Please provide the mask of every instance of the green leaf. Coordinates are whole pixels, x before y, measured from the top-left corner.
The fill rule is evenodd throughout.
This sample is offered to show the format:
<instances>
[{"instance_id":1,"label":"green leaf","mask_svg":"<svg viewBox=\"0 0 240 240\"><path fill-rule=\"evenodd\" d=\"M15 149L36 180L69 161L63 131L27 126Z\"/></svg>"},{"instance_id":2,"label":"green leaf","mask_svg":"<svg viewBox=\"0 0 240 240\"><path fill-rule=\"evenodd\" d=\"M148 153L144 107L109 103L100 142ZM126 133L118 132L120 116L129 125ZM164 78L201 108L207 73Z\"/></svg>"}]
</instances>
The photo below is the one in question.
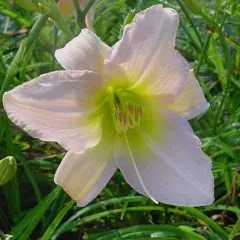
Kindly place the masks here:
<instances>
[{"instance_id":1,"label":"green leaf","mask_svg":"<svg viewBox=\"0 0 240 240\"><path fill-rule=\"evenodd\" d=\"M40 202L36 207L29 211L22 221L21 221L12 229L11 233L14 237L14 239L23 240L29 239L30 235L41 219L42 217L49 208L51 204L55 199L61 188L57 187L53 190L53 191Z\"/></svg>"},{"instance_id":2,"label":"green leaf","mask_svg":"<svg viewBox=\"0 0 240 240\"><path fill-rule=\"evenodd\" d=\"M235 236L238 236L236 235L240 234L240 218L238 218L238 220L236 224L235 223L234 227L231 232L229 238L229 240L233 240Z\"/></svg>"},{"instance_id":3,"label":"green leaf","mask_svg":"<svg viewBox=\"0 0 240 240\"><path fill-rule=\"evenodd\" d=\"M214 63L215 66L219 77L219 79L224 90L226 88L227 80L226 82L225 71L224 66L222 61L223 57L219 54L217 47L216 41L215 38L212 37L210 41L210 48L209 46L210 53L210 57Z\"/></svg>"},{"instance_id":4,"label":"green leaf","mask_svg":"<svg viewBox=\"0 0 240 240\"><path fill-rule=\"evenodd\" d=\"M41 239L42 240L46 240L51 239L51 237L53 233L63 218L72 207L75 203L76 202L72 200L65 205L65 206L59 213L55 218L54 220L48 228Z\"/></svg>"}]
</instances>

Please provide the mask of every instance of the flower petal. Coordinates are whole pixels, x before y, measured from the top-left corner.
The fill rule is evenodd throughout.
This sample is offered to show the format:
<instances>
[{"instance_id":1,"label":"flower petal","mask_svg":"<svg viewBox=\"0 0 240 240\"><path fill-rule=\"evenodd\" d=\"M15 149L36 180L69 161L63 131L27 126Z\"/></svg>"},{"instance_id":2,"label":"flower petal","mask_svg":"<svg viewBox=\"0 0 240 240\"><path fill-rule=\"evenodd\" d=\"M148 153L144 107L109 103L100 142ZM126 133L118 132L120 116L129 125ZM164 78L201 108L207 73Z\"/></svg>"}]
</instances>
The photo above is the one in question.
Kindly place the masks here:
<instances>
[{"instance_id":1,"label":"flower petal","mask_svg":"<svg viewBox=\"0 0 240 240\"><path fill-rule=\"evenodd\" d=\"M80 153L89 147L95 146L99 141L101 137L101 131L98 118L91 116L95 110L89 102L94 97L94 92L98 91L101 82L101 78L100 74L86 71L85 72L77 71L58 71L43 75L27 83L23 84L4 94L3 101L4 107L10 119L22 128L33 137L38 138L44 141L55 141L62 145L65 149Z\"/></svg>"},{"instance_id":2,"label":"flower petal","mask_svg":"<svg viewBox=\"0 0 240 240\"><path fill-rule=\"evenodd\" d=\"M201 144L199 140L194 134L188 122L174 113L169 111L164 111L161 117L165 121L164 130L161 134L150 134L143 132L134 131L123 136L117 137L114 149L114 156L120 169L128 183L140 193L160 202L174 205L189 206L198 206L211 204L214 200L213 193L213 176L211 172L211 160L201 151Z\"/></svg>"},{"instance_id":3,"label":"flower petal","mask_svg":"<svg viewBox=\"0 0 240 240\"><path fill-rule=\"evenodd\" d=\"M113 158L112 147L108 144L106 145L101 142L101 143L94 147L86 150L83 154L77 154L68 152L57 170L55 177L55 183L63 187L63 188L78 204L78 206L84 206L94 199L98 195L108 182L116 170L117 168L116 163Z\"/></svg>"},{"instance_id":4,"label":"flower petal","mask_svg":"<svg viewBox=\"0 0 240 240\"><path fill-rule=\"evenodd\" d=\"M190 71L188 77L187 84L183 92L178 96L176 100L169 108L176 112L179 115L187 119L189 119L193 118L207 110L209 106L209 104L206 100L202 90L197 80L194 75L193 71Z\"/></svg>"},{"instance_id":5,"label":"flower petal","mask_svg":"<svg viewBox=\"0 0 240 240\"><path fill-rule=\"evenodd\" d=\"M66 45L64 48L56 50L55 56L58 61L65 69L70 70L87 70L91 71L100 72L103 66L104 60L109 51L109 47L104 43L92 32L87 29L83 29L79 35L68 43Z\"/></svg>"},{"instance_id":6,"label":"flower petal","mask_svg":"<svg viewBox=\"0 0 240 240\"><path fill-rule=\"evenodd\" d=\"M168 8L164 8L160 5L156 5L142 12L138 13L134 19L132 24L126 26L124 30L123 37L120 41L113 46L105 62L106 66L110 65L111 67L115 65L122 67L125 71L129 79L135 87L140 87L141 90L147 93L156 94L169 94L175 96L181 93L185 86L188 73L188 65L184 58L174 49L176 30L179 22L178 15L173 9Z\"/></svg>"}]
</instances>

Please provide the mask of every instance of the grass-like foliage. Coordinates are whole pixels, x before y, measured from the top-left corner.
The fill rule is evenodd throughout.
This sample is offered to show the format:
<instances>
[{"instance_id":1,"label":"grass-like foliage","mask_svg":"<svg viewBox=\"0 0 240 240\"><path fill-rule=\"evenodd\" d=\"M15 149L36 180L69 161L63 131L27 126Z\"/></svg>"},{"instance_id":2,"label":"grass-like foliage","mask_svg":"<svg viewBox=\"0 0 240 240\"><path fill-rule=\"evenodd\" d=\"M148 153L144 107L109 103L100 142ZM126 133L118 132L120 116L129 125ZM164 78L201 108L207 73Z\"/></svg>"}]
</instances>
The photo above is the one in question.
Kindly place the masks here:
<instances>
[{"instance_id":1,"label":"grass-like foliage","mask_svg":"<svg viewBox=\"0 0 240 240\"><path fill-rule=\"evenodd\" d=\"M42 7L36 12L32 12L8 0L0 0L0 159L13 155L17 162L17 172L9 182L0 187L0 239L37 240L71 239L108 240L130 239L199 240L227 240L240 239L240 178L239 174L240 154L240 9L238 0L195 0L171 0L167 1L149 0L98 0L94 21L94 31L105 43L111 46L118 41L121 35L124 22L128 22L129 15L161 2L166 7L174 8L180 15L180 24L176 41L176 48L190 63L210 105L207 113L190 121L192 127L203 143L203 150L212 159L215 182L215 203L209 206L196 208L184 207L175 207L161 203L157 205L145 197L138 195L125 181L119 170L98 197L86 207L79 208L60 187L56 186L53 180L54 174L66 151L54 142L47 143L30 137L9 120L2 105L2 95L7 91L42 74L61 69L54 56L55 50L63 46L80 32L82 21L77 21L73 18L58 19L58 15L52 15Z\"/></svg>"}]
</instances>

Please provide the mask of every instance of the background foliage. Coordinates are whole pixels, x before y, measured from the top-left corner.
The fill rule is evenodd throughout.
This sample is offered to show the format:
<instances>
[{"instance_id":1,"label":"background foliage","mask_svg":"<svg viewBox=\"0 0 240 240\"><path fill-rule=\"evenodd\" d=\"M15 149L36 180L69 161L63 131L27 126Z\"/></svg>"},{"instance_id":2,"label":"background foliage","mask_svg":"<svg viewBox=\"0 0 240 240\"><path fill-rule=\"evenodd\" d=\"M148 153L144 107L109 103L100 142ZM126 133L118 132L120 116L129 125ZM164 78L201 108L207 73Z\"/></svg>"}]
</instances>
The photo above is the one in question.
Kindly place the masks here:
<instances>
[{"instance_id":1,"label":"background foliage","mask_svg":"<svg viewBox=\"0 0 240 240\"><path fill-rule=\"evenodd\" d=\"M236 234L240 234L240 180L238 166L240 162L240 25L240 5L238 0L213 0L209 1L177 0L162 1L154 0L99 0L93 26L98 36L109 45L113 45L119 38L123 23L129 11L135 9L137 12L158 3L174 8L180 13L180 26L176 42L176 47L191 65L211 105L206 114L191 121L192 126L203 143L203 150L213 159L213 170L215 178L215 203L210 206L199 208L190 208L174 207L162 204L156 205L145 197L139 195L128 186L119 171L114 176L97 199L84 208L78 208L74 202L58 187L53 183L53 177L57 167L64 155L64 150L55 143L47 143L31 138L9 121L0 103L0 159L9 156L13 156L17 159L18 168L17 173L11 181L0 188L0 239L8 239L11 235L15 239L23 240L30 239L91 239L109 240L116 239L159 239L174 240L178 239L215 240L225 240L240 239ZM74 19L66 19L63 23L52 20L46 14L32 13L16 5L11 1L1 0L0 5L0 99L5 91L47 72L61 69L54 57L54 51L79 33L80 29Z\"/></svg>"}]
</instances>

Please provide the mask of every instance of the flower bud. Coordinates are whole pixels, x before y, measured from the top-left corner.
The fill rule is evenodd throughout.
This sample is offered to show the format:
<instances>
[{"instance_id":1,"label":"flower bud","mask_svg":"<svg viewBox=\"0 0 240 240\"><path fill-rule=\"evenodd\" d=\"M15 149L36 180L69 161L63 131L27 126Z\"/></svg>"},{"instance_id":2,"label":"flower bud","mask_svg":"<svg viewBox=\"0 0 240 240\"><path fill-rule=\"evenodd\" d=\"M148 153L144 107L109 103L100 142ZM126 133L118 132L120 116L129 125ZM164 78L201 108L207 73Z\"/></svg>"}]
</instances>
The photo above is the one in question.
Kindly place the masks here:
<instances>
[{"instance_id":1,"label":"flower bud","mask_svg":"<svg viewBox=\"0 0 240 240\"><path fill-rule=\"evenodd\" d=\"M133 10L131 10L127 15L124 21L123 25L126 26L126 25L131 23L133 20L137 12L135 9Z\"/></svg>"},{"instance_id":2,"label":"flower bud","mask_svg":"<svg viewBox=\"0 0 240 240\"><path fill-rule=\"evenodd\" d=\"M124 27L128 24L130 24L133 20L137 12L135 9L133 10L131 10L127 15L124 21L122 26L121 27L119 36L119 40L121 38L123 33Z\"/></svg>"},{"instance_id":3,"label":"flower bud","mask_svg":"<svg viewBox=\"0 0 240 240\"><path fill-rule=\"evenodd\" d=\"M5 184L12 179L16 172L17 168L17 164L15 158L11 156L9 156L1 160L0 161L0 186L4 185Z\"/></svg>"}]
</instances>

